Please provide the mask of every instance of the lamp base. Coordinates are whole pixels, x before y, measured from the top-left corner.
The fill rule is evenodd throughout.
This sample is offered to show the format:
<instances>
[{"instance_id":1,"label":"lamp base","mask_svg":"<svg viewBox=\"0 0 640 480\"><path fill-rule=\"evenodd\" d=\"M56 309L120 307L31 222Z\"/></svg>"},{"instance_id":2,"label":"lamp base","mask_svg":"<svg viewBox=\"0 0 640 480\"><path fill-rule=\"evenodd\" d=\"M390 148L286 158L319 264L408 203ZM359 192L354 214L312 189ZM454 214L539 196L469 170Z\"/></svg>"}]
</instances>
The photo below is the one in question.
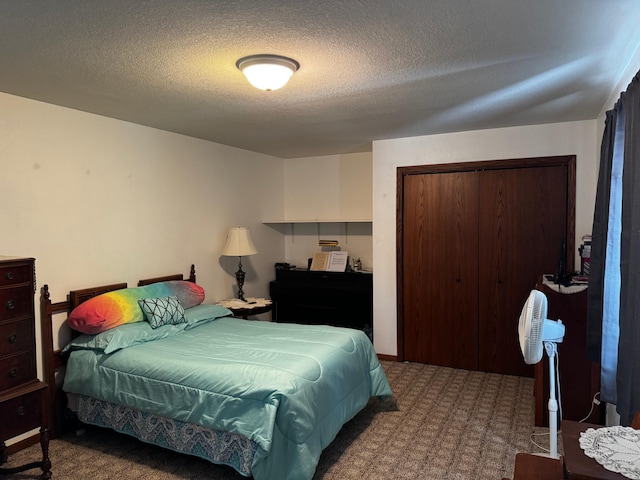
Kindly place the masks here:
<instances>
[{"instance_id":1,"label":"lamp base","mask_svg":"<svg viewBox=\"0 0 640 480\"><path fill-rule=\"evenodd\" d=\"M245 273L242 269L242 265L240 260L239 262L239 266L238 271L235 272L236 279L238 287L238 298L243 301L246 301L244 297L243 287L245 278Z\"/></svg>"}]
</instances>

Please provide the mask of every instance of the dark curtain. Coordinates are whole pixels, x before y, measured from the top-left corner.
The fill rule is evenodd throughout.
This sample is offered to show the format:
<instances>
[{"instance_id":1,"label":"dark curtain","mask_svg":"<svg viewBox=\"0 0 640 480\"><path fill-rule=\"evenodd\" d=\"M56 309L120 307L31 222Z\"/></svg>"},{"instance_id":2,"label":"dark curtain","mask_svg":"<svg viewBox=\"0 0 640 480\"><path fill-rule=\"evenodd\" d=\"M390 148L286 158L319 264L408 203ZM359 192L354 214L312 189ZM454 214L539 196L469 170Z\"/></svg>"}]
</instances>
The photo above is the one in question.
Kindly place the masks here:
<instances>
[{"instance_id":1,"label":"dark curtain","mask_svg":"<svg viewBox=\"0 0 640 480\"><path fill-rule=\"evenodd\" d=\"M618 348L617 388L618 394L617 410L621 417L621 424L626 425L630 424L636 411L640 410L640 335L640 164L640 81L637 74L630 86L620 99L623 104L625 121L624 150L624 163L622 181L622 232L620 249L621 267L620 315L619 319L620 337Z\"/></svg>"},{"instance_id":2,"label":"dark curtain","mask_svg":"<svg viewBox=\"0 0 640 480\"><path fill-rule=\"evenodd\" d=\"M588 353L592 361L600 362L606 356L601 346L607 343L607 329L603 327L603 306L606 302L605 295L619 294L619 315L613 317L619 329L619 339L617 343L617 366L615 382L615 401L621 425L629 425L636 411L640 409L640 211L640 85L639 72L613 108L607 115L601 151L601 159L594 215L588 301L587 338ZM616 155L621 155L622 164L621 219L621 233L618 238L609 238L611 230L609 222L612 177L611 173ZM607 251L617 242L619 253L619 286L607 292Z\"/></svg>"},{"instance_id":3,"label":"dark curtain","mask_svg":"<svg viewBox=\"0 0 640 480\"><path fill-rule=\"evenodd\" d=\"M611 182L611 173L617 114L613 109L606 113L605 128L601 147L600 164L596 195L596 199L592 232L592 239L589 275L588 303L587 342L587 353L590 360L600 364L602 339L602 324L604 289L604 263L606 250Z\"/></svg>"}]
</instances>

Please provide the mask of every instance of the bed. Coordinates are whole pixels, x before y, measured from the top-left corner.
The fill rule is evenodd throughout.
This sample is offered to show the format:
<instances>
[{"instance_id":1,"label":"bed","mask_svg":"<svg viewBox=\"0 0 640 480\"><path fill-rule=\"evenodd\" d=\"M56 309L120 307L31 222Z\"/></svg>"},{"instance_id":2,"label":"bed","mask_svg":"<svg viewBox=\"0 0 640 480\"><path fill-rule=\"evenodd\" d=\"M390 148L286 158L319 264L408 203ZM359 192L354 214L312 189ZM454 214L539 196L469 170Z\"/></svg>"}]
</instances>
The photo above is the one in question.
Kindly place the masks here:
<instances>
[{"instance_id":1,"label":"bed","mask_svg":"<svg viewBox=\"0 0 640 480\"><path fill-rule=\"evenodd\" d=\"M84 330L90 327L78 326L76 313L106 297L124 292L141 295L142 289L195 285L195 270L192 266L188 281L177 275L141 280L135 289L121 283L73 291L66 302L51 303L47 284L42 288L42 326L45 355L45 374L53 399L54 435L63 431L67 403L82 422L114 429L150 443L232 467L242 475L257 479L312 479L323 449L334 439L341 427L358 413L372 397L390 397L391 389L369 339L364 332L346 328L272 323L235 318L225 307L203 303L195 305L177 297L181 320L152 327L154 320L144 302L157 299L138 299L145 321L125 322L96 333L76 335L61 352L52 348L52 319L57 314L71 312L67 321ZM65 365L62 391L55 381L56 370ZM161 303L175 296L161 297Z\"/></svg>"}]
</instances>

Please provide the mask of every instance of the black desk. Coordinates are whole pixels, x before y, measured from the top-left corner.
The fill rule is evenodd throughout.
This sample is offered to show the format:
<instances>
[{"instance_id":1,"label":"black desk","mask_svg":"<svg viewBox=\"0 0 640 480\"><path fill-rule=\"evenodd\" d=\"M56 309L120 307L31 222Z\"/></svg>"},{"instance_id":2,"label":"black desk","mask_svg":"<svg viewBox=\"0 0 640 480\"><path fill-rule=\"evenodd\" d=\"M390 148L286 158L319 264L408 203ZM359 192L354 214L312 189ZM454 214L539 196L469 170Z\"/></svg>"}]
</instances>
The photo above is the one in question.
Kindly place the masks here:
<instances>
[{"instance_id":1,"label":"black desk","mask_svg":"<svg viewBox=\"0 0 640 480\"><path fill-rule=\"evenodd\" d=\"M323 272L304 270L276 270L276 280L270 283L270 296L273 302L272 320L277 322L311 324L318 325L323 324L360 329L364 331L372 338L373 297L372 273L351 273Z\"/></svg>"}]
</instances>

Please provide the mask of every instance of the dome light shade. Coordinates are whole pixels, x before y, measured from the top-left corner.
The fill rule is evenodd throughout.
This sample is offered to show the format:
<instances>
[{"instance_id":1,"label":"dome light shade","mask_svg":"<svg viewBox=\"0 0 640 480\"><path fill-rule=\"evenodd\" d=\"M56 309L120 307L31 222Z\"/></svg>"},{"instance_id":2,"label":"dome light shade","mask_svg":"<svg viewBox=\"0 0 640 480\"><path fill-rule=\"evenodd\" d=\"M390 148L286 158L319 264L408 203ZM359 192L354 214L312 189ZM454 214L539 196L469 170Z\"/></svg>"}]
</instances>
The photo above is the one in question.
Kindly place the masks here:
<instances>
[{"instance_id":1,"label":"dome light shade","mask_svg":"<svg viewBox=\"0 0 640 480\"><path fill-rule=\"evenodd\" d=\"M246 77L249 82L258 89L269 91L278 89L284 86L293 74L299 67L299 63L292 59L285 57L274 55L261 55L263 54L244 57L237 61L236 66Z\"/></svg>"}]
</instances>

